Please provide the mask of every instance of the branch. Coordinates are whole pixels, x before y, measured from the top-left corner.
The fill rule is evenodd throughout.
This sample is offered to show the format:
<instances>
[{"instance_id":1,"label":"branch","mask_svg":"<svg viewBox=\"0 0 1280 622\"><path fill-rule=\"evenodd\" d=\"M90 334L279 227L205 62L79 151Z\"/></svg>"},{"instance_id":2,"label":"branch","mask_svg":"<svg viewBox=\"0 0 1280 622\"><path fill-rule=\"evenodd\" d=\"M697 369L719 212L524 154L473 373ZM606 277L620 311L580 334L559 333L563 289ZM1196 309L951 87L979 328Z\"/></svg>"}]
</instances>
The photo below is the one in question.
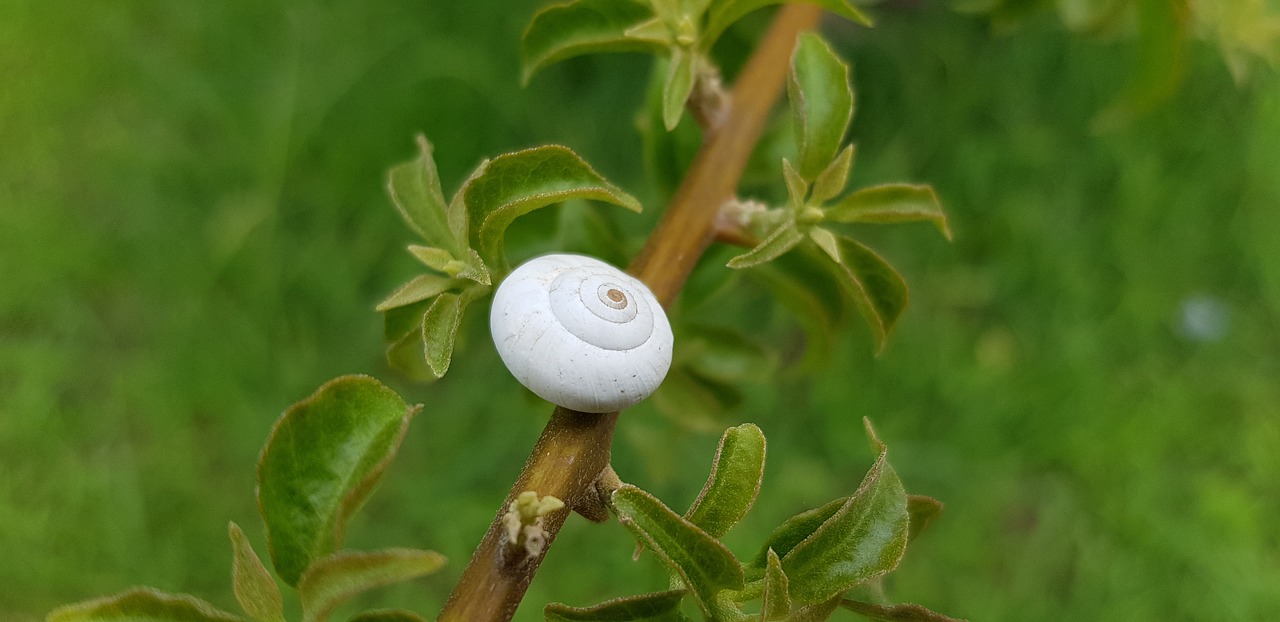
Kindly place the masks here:
<instances>
[{"instance_id":1,"label":"branch","mask_svg":"<svg viewBox=\"0 0 1280 622\"><path fill-rule=\"evenodd\" d=\"M590 506L596 480L609 465L610 449L618 412L600 415L580 413L557 407L527 462L437 620L444 622L504 622L511 619L536 571L572 508ZM693 268L715 237L715 222L720 206L735 195L738 182L780 91L789 66L790 54L799 33L816 27L822 10L808 5L787 5L777 13L774 22L736 81L722 121L708 129L703 144L676 195L629 270L647 284L664 306L670 307ZM546 516L542 527L546 542L536 554L519 555L506 546L503 517L511 503L525 490L557 497L567 506Z\"/></svg>"}]
</instances>

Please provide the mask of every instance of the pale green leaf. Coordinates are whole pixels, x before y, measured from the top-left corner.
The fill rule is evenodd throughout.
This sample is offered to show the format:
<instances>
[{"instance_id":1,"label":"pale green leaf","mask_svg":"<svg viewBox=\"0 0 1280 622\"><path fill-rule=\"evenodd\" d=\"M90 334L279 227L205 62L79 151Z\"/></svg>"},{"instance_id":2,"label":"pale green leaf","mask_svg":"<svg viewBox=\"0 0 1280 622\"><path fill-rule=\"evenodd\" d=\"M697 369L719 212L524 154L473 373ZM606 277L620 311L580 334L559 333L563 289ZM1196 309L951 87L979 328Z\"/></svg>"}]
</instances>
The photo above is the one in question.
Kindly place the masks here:
<instances>
[{"instance_id":1,"label":"pale green leaf","mask_svg":"<svg viewBox=\"0 0 1280 622\"><path fill-rule=\"evenodd\" d=\"M46 617L46 622L244 622L243 618L221 610L207 602L188 595L171 595L149 588L135 588L116 595L59 607Z\"/></svg>"},{"instance_id":2,"label":"pale green leaf","mask_svg":"<svg viewBox=\"0 0 1280 622\"><path fill-rule=\"evenodd\" d=\"M840 603L842 607L871 619L883 622L964 622L957 619L934 612L922 606L914 604L880 605L847 599L843 599Z\"/></svg>"},{"instance_id":3,"label":"pale green leaf","mask_svg":"<svg viewBox=\"0 0 1280 622\"><path fill-rule=\"evenodd\" d=\"M710 49L719 36L732 24L751 12L766 6L788 3L796 0L716 0L711 6L701 40L703 49ZM864 26L871 26L871 20L852 3L847 0L813 0L808 4L814 4Z\"/></svg>"},{"instance_id":4,"label":"pale green leaf","mask_svg":"<svg viewBox=\"0 0 1280 622\"><path fill-rule=\"evenodd\" d=\"M394 167L389 171L387 184L390 197L406 223L430 245L446 249L456 254L462 251L466 224L462 212L450 208L444 197L435 163L432 154L432 146L423 135L418 135L417 140L421 152L417 159Z\"/></svg>"},{"instance_id":5,"label":"pale green leaf","mask_svg":"<svg viewBox=\"0 0 1280 622\"><path fill-rule=\"evenodd\" d=\"M396 452L411 419L420 407L409 407L396 393L370 376L353 375L336 378L322 386L316 393L286 410L274 427L258 463L258 503L267 531L269 550L277 573L288 585L296 585L303 571L316 559L332 552L341 544L347 522L380 481Z\"/></svg>"},{"instance_id":6,"label":"pale green leaf","mask_svg":"<svg viewBox=\"0 0 1280 622\"><path fill-rule=\"evenodd\" d=\"M783 172L784 180L788 193L789 205L794 212L799 213L805 208L808 202L809 184L796 169L789 159L783 158Z\"/></svg>"},{"instance_id":7,"label":"pale green leaf","mask_svg":"<svg viewBox=\"0 0 1280 622\"><path fill-rule=\"evenodd\" d=\"M772 260L792 249L803 240L804 236L792 221L787 221L781 225L764 240L754 248L747 252L734 257L727 263L728 267L738 269L753 267Z\"/></svg>"},{"instance_id":8,"label":"pale green leaf","mask_svg":"<svg viewBox=\"0 0 1280 622\"><path fill-rule=\"evenodd\" d=\"M686 519L716 538L722 537L746 515L756 499L764 472L766 443L762 430L753 424L747 423L726 430L721 438L713 461L712 470L702 490L685 515Z\"/></svg>"},{"instance_id":9,"label":"pale green leaf","mask_svg":"<svg viewBox=\"0 0 1280 622\"><path fill-rule=\"evenodd\" d=\"M850 144L843 149L818 176L814 182L810 202L815 205L820 205L840 194L846 186L849 173L851 169L855 153L855 146Z\"/></svg>"},{"instance_id":10,"label":"pale green leaf","mask_svg":"<svg viewBox=\"0 0 1280 622\"><path fill-rule=\"evenodd\" d=\"M428 309L423 319L421 336L423 345L423 355L433 376L438 379L446 373L450 365L453 350L464 307L463 297L458 294L447 293L439 295Z\"/></svg>"},{"instance_id":11,"label":"pale green leaf","mask_svg":"<svg viewBox=\"0 0 1280 622\"><path fill-rule=\"evenodd\" d=\"M611 505L623 525L634 534L642 545L655 552L666 565L685 582L703 612L710 616L716 594L723 589L740 589L744 586L741 566L726 547L706 532L673 512L650 494L633 486L624 485L611 496Z\"/></svg>"},{"instance_id":12,"label":"pale green leaf","mask_svg":"<svg viewBox=\"0 0 1280 622\"><path fill-rule=\"evenodd\" d=\"M761 621L780 620L789 613L791 608L791 603L789 595L789 581L781 566L781 562L777 554L771 549L767 549L767 563L763 583L763 590L761 612Z\"/></svg>"},{"instance_id":13,"label":"pale green leaf","mask_svg":"<svg viewBox=\"0 0 1280 622\"><path fill-rule=\"evenodd\" d=\"M668 75L663 90L663 121L666 131L673 131L679 123L689 97L694 87L696 55L690 51L676 47L672 52Z\"/></svg>"},{"instance_id":14,"label":"pale green leaf","mask_svg":"<svg viewBox=\"0 0 1280 622\"><path fill-rule=\"evenodd\" d=\"M941 512L943 508L942 502L927 496L913 494L908 496L909 530L909 539L913 540L919 536L923 531Z\"/></svg>"},{"instance_id":15,"label":"pale green leaf","mask_svg":"<svg viewBox=\"0 0 1280 622\"><path fill-rule=\"evenodd\" d=\"M502 247L504 231L516 218L533 210L572 199L587 199L615 204L637 212L642 209L638 200L608 182L570 149L556 144L505 154L481 166L460 192L470 214L473 225L474 245L486 265L504 272L506 265Z\"/></svg>"},{"instance_id":16,"label":"pale green leaf","mask_svg":"<svg viewBox=\"0 0 1280 622\"><path fill-rule=\"evenodd\" d=\"M793 54L787 85L787 92L790 100L799 155L798 169L805 180L815 180L835 159L853 115L854 104L852 91L849 81L849 68L831 49L821 37L812 33L804 33L798 38Z\"/></svg>"},{"instance_id":17,"label":"pale green leaf","mask_svg":"<svg viewBox=\"0 0 1280 622\"><path fill-rule=\"evenodd\" d=\"M895 223L919 221L931 221L949 241L952 235L947 218L932 187L925 185L897 184L886 184L862 189L852 193L825 210L825 217L830 220L847 223Z\"/></svg>"},{"instance_id":18,"label":"pale green leaf","mask_svg":"<svg viewBox=\"0 0 1280 622\"><path fill-rule=\"evenodd\" d=\"M388 609L379 609L362 612L351 618L348 622L428 622L425 618L414 612L406 610Z\"/></svg>"},{"instance_id":19,"label":"pale green leaf","mask_svg":"<svg viewBox=\"0 0 1280 622\"><path fill-rule=\"evenodd\" d=\"M324 622L334 609L351 598L371 589L405 581L434 572L444 564L444 557L435 552L401 548L395 548L369 552L343 551L318 559L305 571L297 585L303 611L302 622Z\"/></svg>"},{"instance_id":20,"label":"pale green leaf","mask_svg":"<svg viewBox=\"0 0 1280 622\"><path fill-rule=\"evenodd\" d=\"M459 285L455 280L445 276L433 274L422 274L415 277L403 285L376 306L375 309L380 312L385 312L400 307L404 307L436 296Z\"/></svg>"},{"instance_id":21,"label":"pale green leaf","mask_svg":"<svg viewBox=\"0 0 1280 622\"><path fill-rule=\"evenodd\" d=\"M908 290L904 279L883 258L861 243L842 236L834 236L836 251L832 266L843 277L842 284L844 290L862 312L872 330L878 350L883 350L889 335L908 303Z\"/></svg>"},{"instance_id":22,"label":"pale green leaf","mask_svg":"<svg viewBox=\"0 0 1280 622\"><path fill-rule=\"evenodd\" d=\"M872 444L879 449L879 455L856 492L811 534L782 557L782 566L790 581L790 594L799 604L824 602L865 581L895 569L906 549L909 522L906 494L896 473L887 460L887 448L876 438L869 422L864 421Z\"/></svg>"},{"instance_id":23,"label":"pale green leaf","mask_svg":"<svg viewBox=\"0 0 1280 622\"><path fill-rule=\"evenodd\" d=\"M284 622L284 617L282 596L278 586L251 545L247 537L236 523L230 522L228 529L233 549L232 579L233 589L236 599L249 618L257 622Z\"/></svg>"},{"instance_id":24,"label":"pale green leaf","mask_svg":"<svg viewBox=\"0 0 1280 622\"><path fill-rule=\"evenodd\" d=\"M546 66L579 55L610 52L659 52L665 48L658 42L642 36L630 36L626 31L654 17L652 11L641 3L624 0L579 0L572 2L548 6L534 15L522 38L522 81L527 82L537 71Z\"/></svg>"},{"instance_id":25,"label":"pale green leaf","mask_svg":"<svg viewBox=\"0 0 1280 622\"><path fill-rule=\"evenodd\" d=\"M839 242L836 235L829 230L819 227L812 227L809 231L809 237L824 254L833 261L839 263L841 260Z\"/></svg>"},{"instance_id":26,"label":"pale green leaf","mask_svg":"<svg viewBox=\"0 0 1280 622\"><path fill-rule=\"evenodd\" d=\"M589 607L577 608L558 603L548 604L544 609L544 615L547 622L687 622L688 618L679 610L680 602L689 590L679 589L670 591L618 598Z\"/></svg>"}]
</instances>

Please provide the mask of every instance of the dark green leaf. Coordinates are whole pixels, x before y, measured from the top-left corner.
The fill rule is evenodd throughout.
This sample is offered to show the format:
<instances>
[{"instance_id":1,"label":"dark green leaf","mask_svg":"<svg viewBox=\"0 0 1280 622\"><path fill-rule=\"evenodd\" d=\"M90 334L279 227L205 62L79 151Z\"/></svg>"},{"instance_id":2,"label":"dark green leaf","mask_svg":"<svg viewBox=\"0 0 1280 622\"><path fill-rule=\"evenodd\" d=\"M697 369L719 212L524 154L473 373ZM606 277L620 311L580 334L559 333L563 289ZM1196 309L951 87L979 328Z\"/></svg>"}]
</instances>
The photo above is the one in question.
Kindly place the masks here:
<instances>
[{"instance_id":1,"label":"dark green leaf","mask_svg":"<svg viewBox=\"0 0 1280 622\"><path fill-rule=\"evenodd\" d=\"M431 373L436 379L442 377L449 368L458 329L460 325L464 303L462 295L451 293L446 293L438 296L426 312L422 324L423 355Z\"/></svg>"},{"instance_id":2,"label":"dark green leaf","mask_svg":"<svg viewBox=\"0 0 1280 622\"><path fill-rule=\"evenodd\" d=\"M618 598L589 607L582 608L572 607L558 603L549 604L544 609L544 615L547 622L685 622L689 619L680 612L679 604L688 591L684 589L670 591Z\"/></svg>"},{"instance_id":3,"label":"dark green leaf","mask_svg":"<svg viewBox=\"0 0 1280 622\"><path fill-rule=\"evenodd\" d=\"M604 52L661 51L665 47L652 39L628 35L626 31L653 17L652 11L641 3L626 0L578 0L570 3L548 6L535 14L522 38L522 79L525 83L540 69L550 64L579 55Z\"/></svg>"},{"instance_id":4,"label":"dark green leaf","mask_svg":"<svg viewBox=\"0 0 1280 622\"><path fill-rule=\"evenodd\" d=\"M405 581L434 572L444 564L444 557L436 552L399 548L369 552L343 551L317 560L305 571L297 585L303 611L302 622L324 622L336 607L353 597L371 589Z\"/></svg>"},{"instance_id":5,"label":"dark green leaf","mask_svg":"<svg viewBox=\"0 0 1280 622\"><path fill-rule=\"evenodd\" d=\"M710 432L723 427L724 412L739 405L742 400L741 392L731 385L701 376L689 365L673 366L660 387L651 397L654 407L663 415L687 429L703 432Z\"/></svg>"},{"instance_id":6,"label":"dark green leaf","mask_svg":"<svg viewBox=\"0 0 1280 622\"><path fill-rule=\"evenodd\" d=\"M782 557L782 566L790 580L791 595L799 603L816 603L825 601L869 579L885 574L896 567L905 551L908 534L908 519L906 494L896 473L887 461L887 449L876 436L868 421L863 420L872 443L879 451L879 455L856 492L814 532Z\"/></svg>"},{"instance_id":7,"label":"dark green leaf","mask_svg":"<svg viewBox=\"0 0 1280 622\"><path fill-rule=\"evenodd\" d=\"M233 562L232 567L233 589L236 599L250 619L260 622L283 622L284 618L282 596L277 584L253 549L247 537L236 523L231 522L228 529L233 548Z\"/></svg>"},{"instance_id":8,"label":"dark green leaf","mask_svg":"<svg viewBox=\"0 0 1280 622\"><path fill-rule=\"evenodd\" d=\"M663 122L666 130L671 131L676 128L682 116L686 104L694 86L696 56L690 51L678 48L672 51L668 74L663 91Z\"/></svg>"},{"instance_id":9,"label":"dark green leaf","mask_svg":"<svg viewBox=\"0 0 1280 622\"><path fill-rule=\"evenodd\" d=\"M799 230L793 221L787 221L774 230L765 240L749 251L733 258L727 263L728 267L738 269L756 266L774 259L792 249L804 239L804 235Z\"/></svg>"},{"instance_id":10,"label":"dark green leaf","mask_svg":"<svg viewBox=\"0 0 1280 622\"><path fill-rule=\"evenodd\" d=\"M380 312L385 312L395 308L407 306L436 296L457 286L458 282L445 276L432 274L420 274L404 284L374 308Z\"/></svg>"},{"instance_id":11,"label":"dark green leaf","mask_svg":"<svg viewBox=\"0 0 1280 622\"><path fill-rule=\"evenodd\" d=\"M828 166L814 181L810 202L815 205L820 205L841 193L846 186L848 175L851 169L855 153L855 146L851 144L845 147Z\"/></svg>"},{"instance_id":12,"label":"dark green leaf","mask_svg":"<svg viewBox=\"0 0 1280 622\"><path fill-rule=\"evenodd\" d=\"M832 351L837 326L841 321L845 304L840 292L840 286L826 265L829 260L816 252L808 252L802 247L800 252L791 253L749 272L751 277L761 281L774 293L774 298L792 311L805 334L806 346L803 365L813 367L828 359Z\"/></svg>"},{"instance_id":13,"label":"dark green leaf","mask_svg":"<svg viewBox=\"0 0 1280 622\"><path fill-rule=\"evenodd\" d=\"M806 33L799 36L793 55L787 88L792 110L799 154L798 170L806 180L813 181L827 168L837 155L853 115L853 93L849 83L849 70L847 65L837 57L824 40L816 34Z\"/></svg>"},{"instance_id":14,"label":"dark green leaf","mask_svg":"<svg viewBox=\"0 0 1280 622\"><path fill-rule=\"evenodd\" d=\"M417 330L412 330L387 346L386 357L390 367L411 379L424 382L428 382L438 379L427 364L424 354L424 343L422 337L421 326L425 311L419 311Z\"/></svg>"},{"instance_id":15,"label":"dark green leaf","mask_svg":"<svg viewBox=\"0 0 1280 622\"><path fill-rule=\"evenodd\" d=\"M364 611L363 612L351 618L348 622L428 622L425 618L414 612L406 610L383 609Z\"/></svg>"},{"instance_id":16,"label":"dark green leaf","mask_svg":"<svg viewBox=\"0 0 1280 622\"><path fill-rule=\"evenodd\" d=\"M887 184L859 190L849 195L825 211L826 218L837 222L856 223L894 223L918 221L931 221L949 241L952 237L947 218L932 187L925 185Z\"/></svg>"},{"instance_id":17,"label":"dark green leaf","mask_svg":"<svg viewBox=\"0 0 1280 622\"><path fill-rule=\"evenodd\" d=\"M563 146L551 145L505 154L481 166L460 192L471 216L475 246L486 265L503 273L506 265L502 250L503 236L507 228L517 217L536 209L571 199L587 199L611 203L638 212L642 209L637 200L608 182L571 150Z\"/></svg>"},{"instance_id":18,"label":"dark green leaf","mask_svg":"<svg viewBox=\"0 0 1280 622\"><path fill-rule=\"evenodd\" d=\"M1175 94L1184 77L1188 63L1188 37L1190 12L1184 0L1136 0L1138 38L1129 81L1122 96L1098 115L1094 122L1095 130L1111 131L1148 112Z\"/></svg>"},{"instance_id":19,"label":"dark green leaf","mask_svg":"<svg viewBox=\"0 0 1280 622\"><path fill-rule=\"evenodd\" d=\"M46 616L46 622L244 622L239 616L223 611L204 601L188 595L173 595L160 592L150 588L135 588L116 595L60 607Z\"/></svg>"},{"instance_id":20,"label":"dark green leaf","mask_svg":"<svg viewBox=\"0 0 1280 622\"><path fill-rule=\"evenodd\" d=\"M701 40L702 49L709 49L724 31L729 26L751 12L766 6L786 3L793 0L715 0L710 10ZM809 4L814 4L864 26L871 26L871 20L851 3L847 0L812 0Z\"/></svg>"},{"instance_id":21,"label":"dark green leaf","mask_svg":"<svg viewBox=\"0 0 1280 622\"><path fill-rule=\"evenodd\" d=\"M663 115L663 92L670 70L670 58L657 58L653 64L652 73L646 92L645 105L639 129L643 140L645 166L663 198L668 198L675 191L694 158L701 143L701 131L693 120L687 116L673 131L666 131Z\"/></svg>"},{"instance_id":22,"label":"dark green leaf","mask_svg":"<svg viewBox=\"0 0 1280 622\"><path fill-rule=\"evenodd\" d=\"M954 618L937 613L915 604L880 605L853 600L843 599L840 604L845 608L874 620L885 622L963 622Z\"/></svg>"},{"instance_id":23,"label":"dark green leaf","mask_svg":"<svg viewBox=\"0 0 1280 622\"><path fill-rule=\"evenodd\" d=\"M909 530L909 539L914 541L921 533L943 509L943 504L936 499L926 496L913 494L908 496Z\"/></svg>"},{"instance_id":24,"label":"dark green leaf","mask_svg":"<svg viewBox=\"0 0 1280 622\"><path fill-rule=\"evenodd\" d=\"M792 613L786 618L786 622L823 622L829 619L835 610L839 608L840 598L836 597L825 601L793 609Z\"/></svg>"},{"instance_id":25,"label":"dark green leaf","mask_svg":"<svg viewBox=\"0 0 1280 622\"><path fill-rule=\"evenodd\" d=\"M354 375L340 377L325 384L316 393L286 410L273 429L258 463L258 503L267 531L269 549L277 573L288 585L296 585L303 571L316 559L340 547L348 519L357 511L383 476L396 452L411 418L420 407L409 407L396 393L369 376Z\"/></svg>"},{"instance_id":26,"label":"dark green leaf","mask_svg":"<svg viewBox=\"0 0 1280 622\"><path fill-rule=\"evenodd\" d=\"M712 470L701 492L685 515L686 519L715 538L722 537L745 516L756 499L764 471L766 442L762 431L753 424L747 423L726 430L721 438L713 461Z\"/></svg>"},{"instance_id":27,"label":"dark green leaf","mask_svg":"<svg viewBox=\"0 0 1280 622\"><path fill-rule=\"evenodd\" d=\"M743 585L742 568L727 548L713 537L692 523L677 515L650 494L633 486L624 485L611 496L611 504L621 523L636 536L640 543L656 553L666 565L685 582L704 614L711 615L716 594L723 589L741 589Z\"/></svg>"},{"instance_id":28,"label":"dark green leaf","mask_svg":"<svg viewBox=\"0 0 1280 622\"><path fill-rule=\"evenodd\" d=\"M772 351L739 330L720 327L696 325L685 325L676 338L683 344L678 359L687 362L703 378L730 383L770 379L776 365Z\"/></svg>"},{"instance_id":29,"label":"dark green leaf","mask_svg":"<svg viewBox=\"0 0 1280 622\"><path fill-rule=\"evenodd\" d=\"M901 275L881 257L869 248L854 240L841 236L834 236L837 252L834 256L828 249L823 248L833 260L835 268L843 278L844 289L861 311L871 327L879 350L883 349L896 322L908 304L908 289Z\"/></svg>"},{"instance_id":30,"label":"dark green leaf","mask_svg":"<svg viewBox=\"0 0 1280 622\"><path fill-rule=\"evenodd\" d=\"M388 175L388 191L395 206L409 226L432 246L443 248L456 255L462 253L465 236L465 215L458 210L451 210L443 195L430 144L423 135L418 135L417 140L421 153L417 159L392 168Z\"/></svg>"},{"instance_id":31,"label":"dark green leaf","mask_svg":"<svg viewBox=\"0 0 1280 622\"><path fill-rule=\"evenodd\" d=\"M768 621L781 619L790 612L791 604L787 577L781 566L780 557L770 548L767 552L767 563L763 583L763 593L761 611L761 621Z\"/></svg>"},{"instance_id":32,"label":"dark green leaf","mask_svg":"<svg viewBox=\"0 0 1280 622\"><path fill-rule=\"evenodd\" d=\"M791 517L775 528L760 551L750 564L755 568L766 568L769 550L774 551L779 557L785 557L794 548L811 535L848 502L849 497L834 500L820 507L806 511Z\"/></svg>"},{"instance_id":33,"label":"dark green leaf","mask_svg":"<svg viewBox=\"0 0 1280 622\"><path fill-rule=\"evenodd\" d=\"M432 301L424 300L416 303L402 307L393 308L384 312L384 340L388 342L395 342L407 334L414 333L420 337L422 319Z\"/></svg>"}]
</instances>

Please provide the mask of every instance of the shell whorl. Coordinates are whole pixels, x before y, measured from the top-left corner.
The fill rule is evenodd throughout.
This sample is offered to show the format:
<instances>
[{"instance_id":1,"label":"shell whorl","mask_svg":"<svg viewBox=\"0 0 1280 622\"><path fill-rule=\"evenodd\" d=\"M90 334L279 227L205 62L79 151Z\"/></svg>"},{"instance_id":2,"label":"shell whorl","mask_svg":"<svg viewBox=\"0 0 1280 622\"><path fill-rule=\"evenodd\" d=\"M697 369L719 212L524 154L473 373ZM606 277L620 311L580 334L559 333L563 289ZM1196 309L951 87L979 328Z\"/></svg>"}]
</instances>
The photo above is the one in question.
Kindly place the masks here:
<instances>
[{"instance_id":1,"label":"shell whorl","mask_svg":"<svg viewBox=\"0 0 1280 622\"><path fill-rule=\"evenodd\" d=\"M555 254L535 258L513 271L496 291L491 318L491 328L495 344L505 363L520 382L546 400L582 412L608 412L626 408L644 399L657 388L669 367L672 348L671 328L660 305L642 282L601 261L580 255Z\"/></svg>"}]
</instances>

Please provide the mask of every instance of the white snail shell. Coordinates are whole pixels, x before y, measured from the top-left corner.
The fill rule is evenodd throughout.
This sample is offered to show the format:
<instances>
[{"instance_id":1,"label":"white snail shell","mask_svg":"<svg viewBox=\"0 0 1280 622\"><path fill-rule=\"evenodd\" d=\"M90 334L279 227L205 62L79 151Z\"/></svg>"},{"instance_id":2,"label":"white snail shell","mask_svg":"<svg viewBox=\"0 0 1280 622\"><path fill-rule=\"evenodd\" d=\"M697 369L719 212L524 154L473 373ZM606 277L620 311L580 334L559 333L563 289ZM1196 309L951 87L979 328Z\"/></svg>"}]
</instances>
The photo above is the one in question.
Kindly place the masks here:
<instances>
[{"instance_id":1,"label":"white snail shell","mask_svg":"<svg viewBox=\"0 0 1280 622\"><path fill-rule=\"evenodd\" d=\"M538 396L560 406L582 412L597 413L614 412L636 404L656 390L670 367L673 342L671 327L659 302L642 282L603 261L582 255L552 254L534 258L514 270L496 290L490 318L491 333L500 356L515 377Z\"/></svg>"}]
</instances>

